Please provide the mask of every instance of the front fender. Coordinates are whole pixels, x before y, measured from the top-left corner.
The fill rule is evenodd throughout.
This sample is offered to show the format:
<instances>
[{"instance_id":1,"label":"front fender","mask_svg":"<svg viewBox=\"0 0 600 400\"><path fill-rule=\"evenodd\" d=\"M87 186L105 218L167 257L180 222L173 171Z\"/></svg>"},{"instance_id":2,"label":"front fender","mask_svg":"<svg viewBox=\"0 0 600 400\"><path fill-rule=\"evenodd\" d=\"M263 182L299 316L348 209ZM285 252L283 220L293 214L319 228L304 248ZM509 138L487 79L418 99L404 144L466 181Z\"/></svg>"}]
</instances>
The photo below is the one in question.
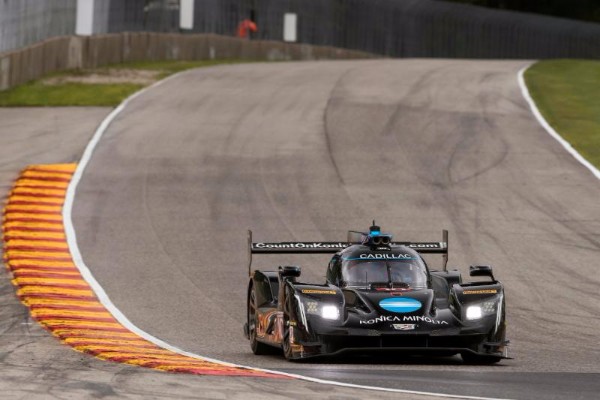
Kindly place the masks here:
<instances>
[{"instance_id":1,"label":"front fender","mask_svg":"<svg viewBox=\"0 0 600 400\"><path fill-rule=\"evenodd\" d=\"M487 334L488 341L493 342L504 342L506 333L505 312L505 300L503 286L499 281L494 283L453 285L450 295L450 308L457 318L462 320L463 330ZM481 308L484 310L480 318L469 318L469 308L472 306Z\"/></svg>"},{"instance_id":2,"label":"front fender","mask_svg":"<svg viewBox=\"0 0 600 400\"><path fill-rule=\"evenodd\" d=\"M276 272L255 270L251 278L248 287L248 298L250 295L250 291L253 286L256 294L257 307L263 307L266 305L273 305L277 303L277 299L278 287L279 285Z\"/></svg>"},{"instance_id":3,"label":"front fender","mask_svg":"<svg viewBox=\"0 0 600 400\"><path fill-rule=\"evenodd\" d=\"M320 328L323 326L330 328L343 325L345 302L342 291L338 288L332 285L322 286L286 283L286 304L284 308L284 312L289 318L290 325L294 327L296 341L299 343L311 343L317 341ZM339 311L337 318L332 318L331 307L335 308ZM329 307L329 314L323 314L325 307Z\"/></svg>"}]
</instances>

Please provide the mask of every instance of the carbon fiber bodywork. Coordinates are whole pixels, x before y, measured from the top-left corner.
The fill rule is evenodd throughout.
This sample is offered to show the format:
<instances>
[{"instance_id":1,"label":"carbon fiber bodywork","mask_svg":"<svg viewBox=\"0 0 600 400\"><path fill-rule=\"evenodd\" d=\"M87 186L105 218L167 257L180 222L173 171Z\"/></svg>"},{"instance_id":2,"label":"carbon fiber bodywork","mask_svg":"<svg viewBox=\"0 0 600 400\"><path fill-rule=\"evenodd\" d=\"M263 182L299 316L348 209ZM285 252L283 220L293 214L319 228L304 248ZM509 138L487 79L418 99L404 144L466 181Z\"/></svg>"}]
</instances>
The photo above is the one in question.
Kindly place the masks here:
<instances>
[{"instance_id":1,"label":"carbon fiber bodywork","mask_svg":"<svg viewBox=\"0 0 600 400\"><path fill-rule=\"evenodd\" d=\"M254 352L259 354L266 350L265 345L282 349L287 359L300 359L318 356L330 356L350 352L369 353L379 351L447 356L460 353L467 362L494 363L506 357L505 301L503 285L494 279L490 267L480 267L471 275L490 275L492 281L463 283L459 271L427 271L427 284L424 288L394 287L391 283L386 287L353 287L338 281L328 273L328 280L323 286L298 282L299 267L280 267L278 271L253 271L248 288L248 321L245 326L245 334L251 341ZM384 253L364 245L351 245L335 255L329 269L341 255L362 252ZM388 252L400 251L420 258L416 251L403 245L391 246Z\"/></svg>"}]
</instances>

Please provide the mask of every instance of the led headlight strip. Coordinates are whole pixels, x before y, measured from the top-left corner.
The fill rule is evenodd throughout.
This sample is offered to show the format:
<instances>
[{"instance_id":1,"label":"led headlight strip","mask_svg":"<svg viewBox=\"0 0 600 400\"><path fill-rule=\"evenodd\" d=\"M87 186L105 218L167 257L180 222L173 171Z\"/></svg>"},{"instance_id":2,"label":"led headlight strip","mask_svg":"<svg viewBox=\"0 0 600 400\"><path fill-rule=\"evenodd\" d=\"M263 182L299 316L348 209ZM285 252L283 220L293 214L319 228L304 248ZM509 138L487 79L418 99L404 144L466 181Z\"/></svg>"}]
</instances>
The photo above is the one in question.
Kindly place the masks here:
<instances>
[{"instance_id":1,"label":"led headlight strip","mask_svg":"<svg viewBox=\"0 0 600 400\"><path fill-rule=\"evenodd\" d=\"M320 316L325 319L335 320L339 319L340 315L340 310L337 305L327 304L320 305L317 301L311 300L306 300L304 303L300 302L298 303L302 305L302 310L306 309L306 313ZM304 322L306 326L306 321L304 321Z\"/></svg>"},{"instance_id":2,"label":"led headlight strip","mask_svg":"<svg viewBox=\"0 0 600 400\"><path fill-rule=\"evenodd\" d=\"M491 299L487 299L482 301L471 303L467 306L465 314L467 320L473 320L480 319L486 316L493 315L496 311L496 307L498 303L499 299L496 297Z\"/></svg>"},{"instance_id":3,"label":"led headlight strip","mask_svg":"<svg viewBox=\"0 0 600 400\"><path fill-rule=\"evenodd\" d=\"M165 371L207 375L245 376L287 378L282 375L190 357L160 347L136 334L119 323L98 299L73 262L64 232L62 213L67 187L75 170L76 164L58 164L54 165L36 165L26 168L15 183L5 207L2 226L4 245L4 261L14 278L12 282L17 288L17 295L24 304L29 307L32 317L63 342L77 350L107 360Z\"/></svg>"}]
</instances>

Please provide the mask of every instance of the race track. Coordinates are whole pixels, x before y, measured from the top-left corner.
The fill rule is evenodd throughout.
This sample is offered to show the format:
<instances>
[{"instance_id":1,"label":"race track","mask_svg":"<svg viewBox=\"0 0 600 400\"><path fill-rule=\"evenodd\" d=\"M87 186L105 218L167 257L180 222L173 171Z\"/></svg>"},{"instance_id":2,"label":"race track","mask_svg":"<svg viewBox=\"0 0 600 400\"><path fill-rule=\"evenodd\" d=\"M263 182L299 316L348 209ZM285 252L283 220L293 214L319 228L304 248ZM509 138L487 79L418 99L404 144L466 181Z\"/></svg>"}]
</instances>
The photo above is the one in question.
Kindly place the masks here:
<instances>
[{"instance_id":1,"label":"race track","mask_svg":"<svg viewBox=\"0 0 600 400\"><path fill-rule=\"evenodd\" d=\"M371 61L252 64L200 69L184 73L137 97L110 126L95 151L79 185L74 204L74 223L84 260L117 307L138 327L169 343L195 353L237 363L362 384L467 395L518 398L591 398L600 391L599 294L600 276L596 273L600 244L600 183L539 126L519 91L516 74L527 62L436 60L379 60ZM450 229L450 265L466 272L469 265L490 263L506 289L512 360L486 368L463 366L457 357L443 360L385 359L372 364L353 360L330 364L291 364L276 356L255 357L242 335L247 277L246 229L252 228L256 239L265 241L345 239L347 229L365 229L373 219L401 240L440 240L441 229ZM273 268L284 262L302 265L304 280L322 282L327 258L319 256L288 258L263 256L254 260L255 268Z\"/></svg>"}]
</instances>

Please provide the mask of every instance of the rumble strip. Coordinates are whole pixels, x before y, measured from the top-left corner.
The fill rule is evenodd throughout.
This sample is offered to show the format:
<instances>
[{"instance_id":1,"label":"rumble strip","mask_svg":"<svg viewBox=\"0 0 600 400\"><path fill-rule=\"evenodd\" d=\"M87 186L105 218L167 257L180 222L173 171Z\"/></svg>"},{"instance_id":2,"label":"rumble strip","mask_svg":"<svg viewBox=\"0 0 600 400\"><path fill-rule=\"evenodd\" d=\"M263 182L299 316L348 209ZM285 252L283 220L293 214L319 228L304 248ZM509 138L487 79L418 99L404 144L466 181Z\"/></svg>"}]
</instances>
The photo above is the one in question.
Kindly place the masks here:
<instances>
[{"instance_id":1,"label":"rumble strip","mask_svg":"<svg viewBox=\"0 0 600 400\"><path fill-rule=\"evenodd\" d=\"M281 378L288 377L262 371L191 357L162 348L131 331L118 322L102 304L73 262L65 236L62 213L67 188L77 164L31 165L23 171L11 191L5 208L2 226L5 264L12 273L19 298L30 310L32 317L61 341L77 350L102 359L164 371L206 375L245 376Z\"/></svg>"}]
</instances>

